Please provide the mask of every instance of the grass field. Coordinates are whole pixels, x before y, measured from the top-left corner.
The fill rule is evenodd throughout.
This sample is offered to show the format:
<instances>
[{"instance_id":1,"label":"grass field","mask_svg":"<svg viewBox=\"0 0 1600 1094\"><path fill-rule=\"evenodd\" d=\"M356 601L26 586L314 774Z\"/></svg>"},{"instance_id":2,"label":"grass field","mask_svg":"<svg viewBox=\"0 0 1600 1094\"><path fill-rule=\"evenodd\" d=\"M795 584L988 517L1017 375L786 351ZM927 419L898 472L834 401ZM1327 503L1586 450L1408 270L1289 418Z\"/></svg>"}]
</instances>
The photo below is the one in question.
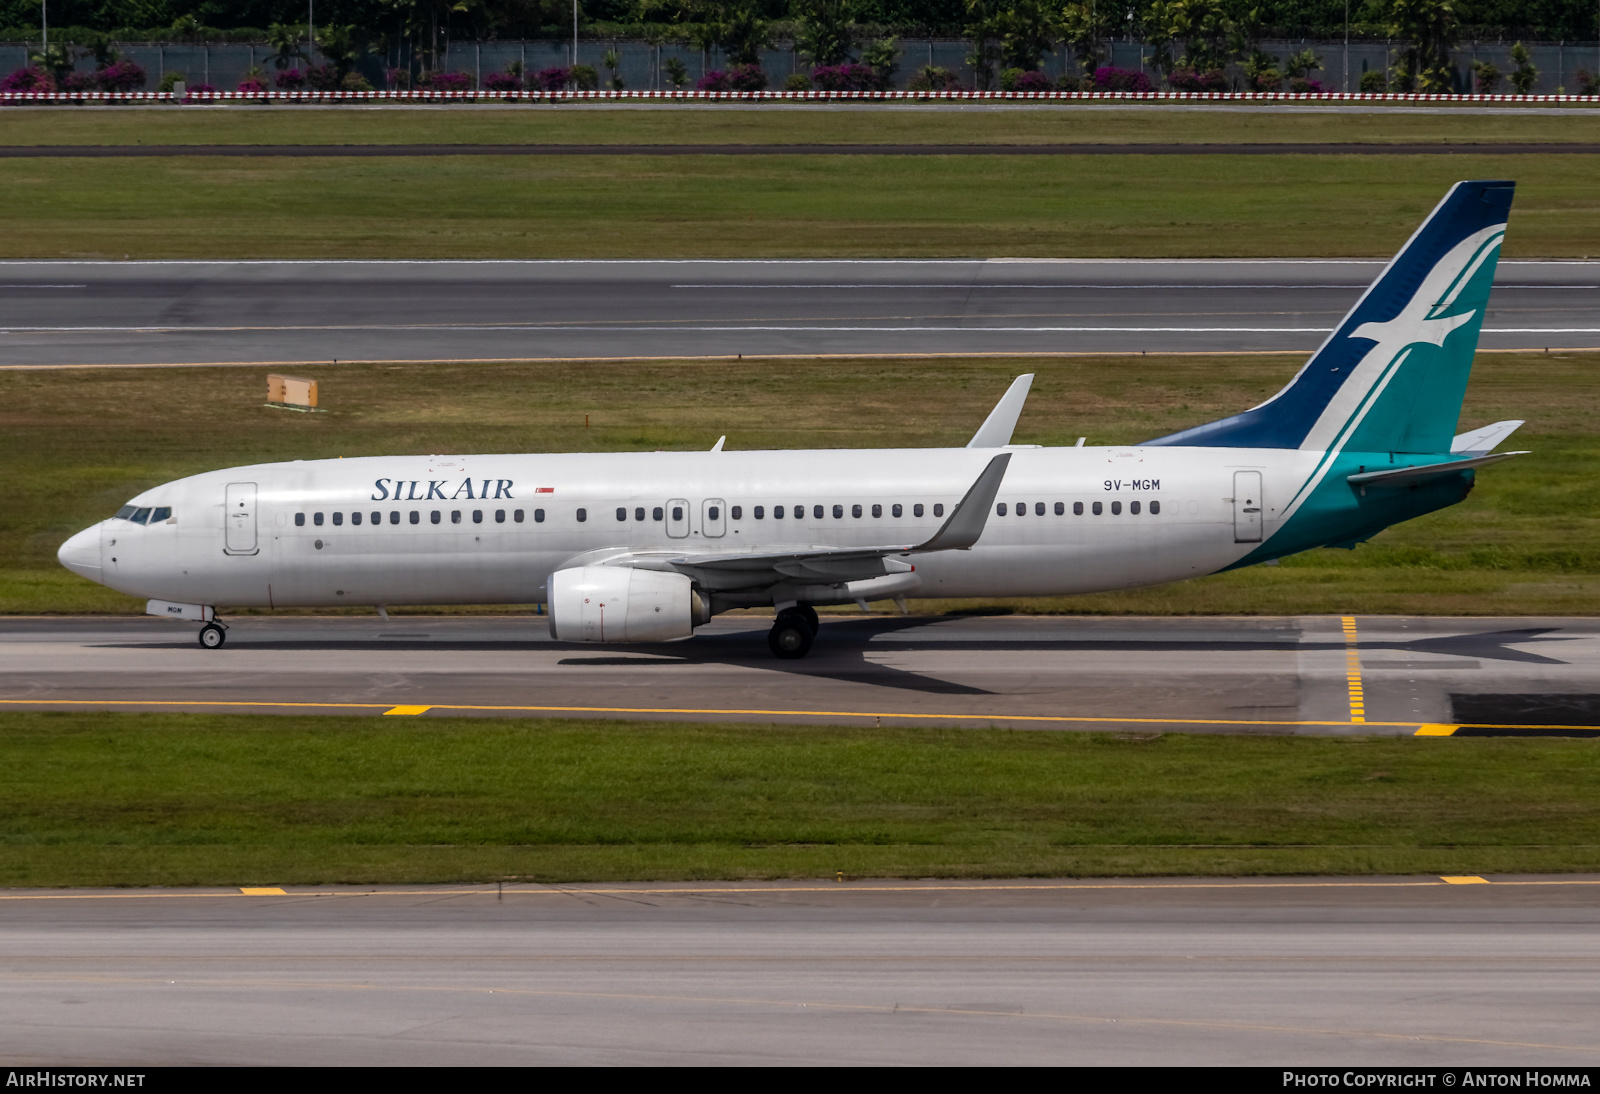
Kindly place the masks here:
<instances>
[{"instance_id":1,"label":"grass field","mask_svg":"<svg viewBox=\"0 0 1600 1094\"><path fill-rule=\"evenodd\" d=\"M264 461L393 453L701 449L725 432L729 449L935 446L963 444L1014 375L1031 370L1039 375L1015 436L1019 442L1061 445L1087 434L1092 444L1131 443L1235 412L1275 392L1299 366L1298 356L1025 359L582 363L309 367L296 370L319 378L326 415L289 414L264 407L264 370L235 368L0 372L0 466L10 490L0 512L0 613L137 612L143 605L64 571L53 555L67 535L106 516L143 488L199 471ZM1481 355L1468 393L1462 429L1512 417L1530 419L1513 443L1535 454L1485 471L1466 503L1391 529L1355 551L1319 550L1261 567L1170 586L1088 597L997 602L1018 611L1136 613L1593 614L1600 610L1600 446L1593 429L1600 406L1600 354L1545 355ZM928 611L960 606L930 601Z\"/></svg>"},{"instance_id":2,"label":"grass field","mask_svg":"<svg viewBox=\"0 0 1600 1094\"><path fill-rule=\"evenodd\" d=\"M0 885L380 883L531 878L542 881L809 876L997 876L1551 872L1600 869L1600 756L1590 742L1547 739L1418 739L1088 735L994 731L868 730L425 718L415 720L122 714L4 714L0 730Z\"/></svg>"},{"instance_id":3,"label":"grass field","mask_svg":"<svg viewBox=\"0 0 1600 1094\"><path fill-rule=\"evenodd\" d=\"M947 156L575 157L0 159L0 258L316 258L1049 257L1302 257L1391 255L1454 182L1468 178L1512 178L1520 184L1505 251L1507 257L1600 257L1600 191L1591 155L1461 156Z\"/></svg>"},{"instance_id":4,"label":"grass field","mask_svg":"<svg viewBox=\"0 0 1600 1094\"><path fill-rule=\"evenodd\" d=\"M0 114L0 145L117 144L381 144L880 143L1024 144L1065 142L1144 143L1370 142L1375 143L1600 142L1600 110L1575 108L1563 115L1406 114L1393 112L1354 114L1305 113L1286 110L1245 113L1170 109L1150 104L1110 110L1079 105L1039 110L834 110L823 108L720 109L714 106L638 109L597 108L573 105L503 110L415 109L115 109L9 108Z\"/></svg>"}]
</instances>

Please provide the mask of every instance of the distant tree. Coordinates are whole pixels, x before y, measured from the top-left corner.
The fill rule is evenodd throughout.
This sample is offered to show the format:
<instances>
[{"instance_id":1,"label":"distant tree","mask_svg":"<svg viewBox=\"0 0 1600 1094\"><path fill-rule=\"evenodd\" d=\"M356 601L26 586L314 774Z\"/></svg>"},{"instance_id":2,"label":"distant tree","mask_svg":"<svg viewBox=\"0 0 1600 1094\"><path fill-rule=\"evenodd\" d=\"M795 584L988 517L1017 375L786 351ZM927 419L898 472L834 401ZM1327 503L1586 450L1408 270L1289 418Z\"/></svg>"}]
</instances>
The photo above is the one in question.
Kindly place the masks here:
<instances>
[{"instance_id":1,"label":"distant tree","mask_svg":"<svg viewBox=\"0 0 1600 1094\"><path fill-rule=\"evenodd\" d=\"M997 26L1001 42L1002 61L1006 66L1031 71L1039 69L1045 54L1051 52L1061 36L1061 10L1046 0L1010 0L1009 5L998 12Z\"/></svg>"},{"instance_id":2,"label":"distant tree","mask_svg":"<svg viewBox=\"0 0 1600 1094\"><path fill-rule=\"evenodd\" d=\"M1519 41L1511 48L1510 59L1518 67L1507 77L1518 95L1530 94L1539 74L1538 70L1532 63L1531 54L1525 45Z\"/></svg>"},{"instance_id":3,"label":"distant tree","mask_svg":"<svg viewBox=\"0 0 1600 1094\"><path fill-rule=\"evenodd\" d=\"M978 89L987 91L993 87L1003 52L1002 44L1005 33L1003 0L967 0L967 22L964 28L965 35L973 45L964 60L973 69Z\"/></svg>"},{"instance_id":4,"label":"distant tree","mask_svg":"<svg viewBox=\"0 0 1600 1094\"><path fill-rule=\"evenodd\" d=\"M853 25L854 11L851 0L797 0L793 10L800 20L800 30L796 40L797 52L814 66L834 66L848 61L855 42Z\"/></svg>"},{"instance_id":5,"label":"distant tree","mask_svg":"<svg viewBox=\"0 0 1600 1094\"><path fill-rule=\"evenodd\" d=\"M1063 40L1072 51L1084 73L1091 74L1102 64L1102 44L1108 41L1117 29L1113 17L1115 12L1110 3L1087 0L1083 3L1069 3L1062 10L1058 29Z\"/></svg>"},{"instance_id":6,"label":"distant tree","mask_svg":"<svg viewBox=\"0 0 1600 1094\"><path fill-rule=\"evenodd\" d=\"M304 53L301 47L304 41L304 28L291 24L274 23L270 26L267 33L268 45L274 50L273 63L274 67L281 71L295 66L297 60L304 58Z\"/></svg>"},{"instance_id":7,"label":"distant tree","mask_svg":"<svg viewBox=\"0 0 1600 1094\"><path fill-rule=\"evenodd\" d=\"M899 49L895 38L891 37L877 41L862 51L862 62L872 69L879 87L886 90L893 86L893 78L898 66Z\"/></svg>"},{"instance_id":8,"label":"distant tree","mask_svg":"<svg viewBox=\"0 0 1600 1094\"><path fill-rule=\"evenodd\" d=\"M1389 33L1404 43L1394 66L1396 87L1402 91L1417 91L1427 93L1450 92L1454 84L1450 51L1458 41L1458 21L1453 0L1391 0Z\"/></svg>"}]
</instances>

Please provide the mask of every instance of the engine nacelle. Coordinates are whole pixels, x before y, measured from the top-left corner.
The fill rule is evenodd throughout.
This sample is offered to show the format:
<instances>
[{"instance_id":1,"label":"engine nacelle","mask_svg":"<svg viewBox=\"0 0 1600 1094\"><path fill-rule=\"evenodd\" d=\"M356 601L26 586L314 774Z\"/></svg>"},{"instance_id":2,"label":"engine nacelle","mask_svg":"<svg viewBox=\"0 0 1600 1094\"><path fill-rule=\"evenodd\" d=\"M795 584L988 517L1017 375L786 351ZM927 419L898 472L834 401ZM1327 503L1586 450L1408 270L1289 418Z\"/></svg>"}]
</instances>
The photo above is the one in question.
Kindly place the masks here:
<instances>
[{"instance_id":1,"label":"engine nacelle","mask_svg":"<svg viewBox=\"0 0 1600 1094\"><path fill-rule=\"evenodd\" d=\"M702 596L692 587L691 579L682 574L625 567L591 566L557 570L547 579L550 636L559 641L620 643L669 641L691 637L694 626L707 620Z\"/></svg>"}]
</instances>

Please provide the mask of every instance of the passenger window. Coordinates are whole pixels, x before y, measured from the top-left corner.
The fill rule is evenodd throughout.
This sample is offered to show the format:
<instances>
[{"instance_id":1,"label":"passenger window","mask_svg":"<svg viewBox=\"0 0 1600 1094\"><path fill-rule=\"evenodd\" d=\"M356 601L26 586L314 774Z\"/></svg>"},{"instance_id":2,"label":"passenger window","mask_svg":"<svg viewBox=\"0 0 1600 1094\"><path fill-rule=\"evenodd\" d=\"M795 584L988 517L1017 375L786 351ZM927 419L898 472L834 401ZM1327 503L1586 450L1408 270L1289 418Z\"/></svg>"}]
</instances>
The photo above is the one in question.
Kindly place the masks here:
<instances>
[{"instance_id":1,"label":"passenger window","mask_svg":"<svg viewBox=\"0 0 1600 1094\"><path fill-rule=\"evenodd\" d=\"M1092 502L1092 515L1102 515L1103 511L1103 504L1099 501Z\"/></svg>"},{"instance_id":2,"label":"passenger window","mask_svg":"<svg viewBox=\"0 0 1600 1094\"><path fill-rule=\"evenodd\" d=\"M896 503L892 505L891 512L893 517L898 518L903 515L903 508L901 504Z\"/></svg>"},{"instance_id":3,"label":"passenger window","mask_svg":"<svg viewBox=\"0 0 1600 1094\"><path fill-rule=\"evenodd\" d=\"M576 511L576 520L581 523L586 522L587 516L587 512L585 508L578 508Z\"/></svg>"},{"instance_id":4,"label":"passenger window","mask_svg":"<svg viewBox=\"0 0 1600 1094\"><path fill-rule=\"evenodd\" d=\"M409 511L409 522L414 525L420 524L420 515L419 511Z\"/></svg>"},{"instance_id":5,"label":"passenger window","mask_svg":"<svg viewBox=\"0 0 1600 1094\"><path fill-rule=\"evenodd\" d=\"M1026 516L1028 510L1027 503L1021 502L1016 504L1016 514L1019 516Z\"/></svg>"},{"instance_id":6,"label":"passenger window","mask_svg":"<svg viewBox=\"0 0 1600 1094\"><path fill-rule=\"evenodd\" d=\"M1136 500L1129 503L1129 511L1131 515L1139 515L1141 508L1141 503Z\"/></svg>"},{"instance_id":7,"label":"passenger window","mask_svg":"<svg viewBox=\"0 0 1600 1094\"><path fill-rule=\"evenodd\" d=\"M619 507L615 510L617 522L625 522L627 518L627 511L625 507Z\"/></svg>"},{"instance_id":8,"label":"passenger window","mask_svg":"<svg viewBox=\"0 0 1600 1094\"><path fill-rule=\"evenodd\" d=\"M462 512L457 510L451 512L451 524L459 524L462 520Z\"/></svg>"},{"instance_id":9,"label":"passenger window","mask_svg":"<svg viewBox=\"0 0 1600 1094\"><path fill-rule=\"evenodd\" d=\"M759 505L753 507L753 518L759 520L764 518L764 507Z\"/></svg>"},{"instance_id":10,"label":"passenger window","mask_svg":"<svg viewBox=\"0 0 1600 1094\"><path fill-rule=\"evenodd\" d=\"M1112 515L1120 515L1122 510L1122 503L1119 501L1113 501L1111 504L1111 511Z\"/></svg>"},{"instance_id":11,"label":"passenger window","mask_svg":"<svg viewBox=\"0 0 1600 1094\"><path fill-rule=\"evenodd\" d=\"M303 527L305 524L305 513L296 513L294 521L296 527Z\"/></svg>"},{"instance_id":12,"label":"passenger window","mask_svg":"<svg viewBox=\"0 0 1600 1094\"><path fill-rule=\"evenodd\" d=\"M495 521L498 523L504 523L506 518L506 510L495 510Z\"/></svg>"},{"instance_id":13,"label":"passenger window","mask_svg":"<svg viewBox=\"0 0 1600 1094\"><path fill-rule=\"evenodd\" d=\"M1041 516L1045 515L1046 511L1045 505L1042 501L1035 503L1035 515Z\"/></svg>"},{"instance_id":14,"label":"passenger window","mask_svg":"<svg viewBox=\"0 0 1600 1094\"><path fill-rule=\"evenodd\" d=\"M773 519L784 519L784 506L778 505L773 507Z\"/></svg>"},{"instance_id":15,"label":"passenger window","mask_svg":"<svg viewBox=\"0 0 1600 1094\"><path fill-rule=\"evenodd\" d=\"M161 507L155 509L150 519L151 524L167 521L171 516L172 511L170 507Z\"/></svg>"},{"instance_id":16,"label":"passenger window","mask_svg":"<svg viewBox=\"0 0 1600 1094\"><path fill-rule=\"evenodd\" d=\"M483 511L474 509L472 517L473 523L480 524L483 522Z\"/></svg>"},{"instance_id":17,"label":"passenger window","mask_svg":"<svg viewBox=\"0 0 1600 1094\"><path fill-rule=\"evenodd\" d=\"M363 521L363 513L356 511L351 513L351 522L353 526L360 526Z\"/></svg>"},{"instance_id":18,"label":"passenger window","mask_svg":"<svg viewBox=\"0 0 1600 1094\"><path fill-rule=\"evenodd\" d=\"M343 522L343 516L342 512L334 512L332 515L332 522L334 526L342 526Z\"/></svg>"},{"instance_id":19,"label":"passenger window","mask_svg":"<svg viewBox=\"0 0 1600 1094\"><path fill-rule=\"evenodd\" d=\"M1151 515L1159 515L1160 511L1160 501L1151 501L1150 503L1149 510Z\"/></svg>"},{"instance_id":20,"label":"passenger window","mask_svg":"<svg viewBox=\"0 0 1600 1094\"><path fill-rule=\"evenodd\" d=\"M935 503L933 507L933 515L936 517L942 517L944 514L944 507L942 503Z\"/></svg>"},{"instance_id":21,"label":"passenger window","mask_svg":"<svg viewBox=\"0 0 1600 1094\"><path fill-rule=\"evenodd\" d=\"M924 514L924 505L921 503L915 503L913 507L913 515L916 517L922 517Z\"/></svg>"},{"instance_id":22,"label":"passenger window","mask_svg":"<svg viewBox=\"0 0 1600 1094\"><path fill-rule=\"evenodd\" d=\"M997 515L1002 516L1007 516L1007 503L1001 502L997 504L996 509Z\"/></svg>"},{"instance_id":23,"label":"passenger window","mask_svg":"<svg viewBox=\"0 0 1600 1094\"><path fill-rule=\"evenodd\" d=\"M646 510L642 507L636 507L634 511L634 519L640 523L646 519Z\"/></svg>"},{"instance_id":24,"label":"passenger window","mask_svg":"<svg viewBox=\"0 0 1600 1094\"><path fill-rule=\"evenodd\" d=\"M1073 514L1079 516L1083 515L1084 509L1083 502L1073 502Z\"/></svg>"},{"instance_id":25,"label":"passenger window","mask_svg":"<svg viewBox=\"0 0 1600 1094\"><path fill-rule=\"evenodd\" d=\"M730 515L733 520L738 520L742 519L742 506L735 505L730 507Z\"/></svg>"},{"instance_id":26,"label":"passenger window","mask_svg":"<svg viewBox=\"0 0 1600 1094\"><path fill-rule=\"evenodd\" d=\"M441 512L436 510L430 512L430 522L436 525L441 523Z\"/></svg>"},{"instance_id":27,"label":"passenger window","mask_svg":"<svg viewBox=\"0 0 1600 1094\"><path fill-rule=\"evenodd\" d=\"M881 518L883 514L883 508L881 504L874 504L871 510L873 518Z\"/></svg>"},{"instance_id":28,"label":"passenger window","mask_svg":"<svg viewBox=\"0 0 1600 1094\"><path fill-rule=\"evenodd\" d=\"M324 523L324 514L320 512L313 513L313 525L321 527Z\"/></svg>"},{"instance_id":29,"label":"passenger window","mask_svg":"<svg viewBox=\"0 0 1600 1094\"><path fill-rule=\"evenodd\" d=\"M664 519L664 511L662 507L657 506L652 509L651 515L653 520L659 522Z\"/></svg>"},{"instance_id":30,"label":"passenger window","mask_svg":"<svg viewBox=\"0 0 1600 1094\"><path fill-rule=\"evenodd\" d=\"M382 517L381 512L377 511L371 512L371 523L374 525L378 525L382 523Z\"/></svg>"},{"instance_id":31,"label":"passenger window","mask_svg":"<svg viewBox=\"0 0 1600 1094\"><path fill-rule=\"evenodd\" d=\"M813 519L820 520L824 518L824 506L820 505L813 505ZM836 515L842 516L842 509L836 505L836 509L840 510Z\"/></svg>"},{"instance_id":32,"label":"passenger window","mask_svg":"<svg viewBox=\"0 0 1600 1094\"><path fill-rule=\"evenodd\" d=\"M719 520L720 507L712 506L707 509L707 517L709 521L714 522Z\"/></svg>"},{"instance_id":33,"label":"passenger window","mask_svg":"<svg viewBox=\"0 0 1600 1094\"><path fill-rule=\"evenodd\" d=\"M1054 513L1059 516L1064 515L1065 511L1064 503L1058 501L1054 505Z\"/></svg>"},{"instance_id":34,"label":"passenger window","mask_svg":"<svg viewBox=\"0 0 1600 1094\"><path fill-rule=\"evenodd\" d=\"M853 518L860 518L863 514L863 510L861 504L853 504L851 512Z\"/></svg>"},{"instance_id":35,"label":"passenger window","mask_svg":"<svg viewBox=\"0 0 1600 1094\"><path fill-rule=\"evenodd\" d=\"M534 512L534 519L536 523L542 523L545 519L545 511L537 508ZM515 511L515 522L522 523L524 519L523 515L524 511L519 509Z\"/></svg>"},{"instance_id":36,"label":"passenger window","mask_svg":"<svg viewBox=\"0 0 1600 1094\"><path fill-rule=\"evenodd\" d=\"M390 516L390 525L398 525L401 520L401 515L399 511L391 511Z\"/></svg>"}]
</instances>

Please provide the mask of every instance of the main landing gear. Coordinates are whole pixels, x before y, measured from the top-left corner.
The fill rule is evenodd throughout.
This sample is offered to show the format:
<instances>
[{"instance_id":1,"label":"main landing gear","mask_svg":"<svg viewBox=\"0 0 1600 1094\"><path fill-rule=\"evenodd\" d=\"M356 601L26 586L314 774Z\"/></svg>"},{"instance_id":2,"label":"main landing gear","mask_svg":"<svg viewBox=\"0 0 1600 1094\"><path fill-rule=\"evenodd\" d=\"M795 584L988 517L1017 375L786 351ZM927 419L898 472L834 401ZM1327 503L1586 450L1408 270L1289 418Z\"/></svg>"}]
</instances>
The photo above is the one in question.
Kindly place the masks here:
<instances>
[{"instance_id":1,"label":"main landing gear","mask_svg":"<svg viewBox=\"0 0 1600 1094\"><path fill-rule=\"evenodd\" d=\"M225 641L226 633L226 628L216 621L205 623L198 633L198 643L202 648L211 649L217 649L222 647Z\"/></svg>"},{"instance_id":2,"label":"main landing gear","mask_svg":"<svg viewBox=\"0 0 1600 1094\"><path fill-rule=\"evenodd\" d=\"M769 650L780 659L802 659L809 652L819 626L817 614L809 604L800 604L780 611L768 636Z\"/></svg>"}]
</instances>

